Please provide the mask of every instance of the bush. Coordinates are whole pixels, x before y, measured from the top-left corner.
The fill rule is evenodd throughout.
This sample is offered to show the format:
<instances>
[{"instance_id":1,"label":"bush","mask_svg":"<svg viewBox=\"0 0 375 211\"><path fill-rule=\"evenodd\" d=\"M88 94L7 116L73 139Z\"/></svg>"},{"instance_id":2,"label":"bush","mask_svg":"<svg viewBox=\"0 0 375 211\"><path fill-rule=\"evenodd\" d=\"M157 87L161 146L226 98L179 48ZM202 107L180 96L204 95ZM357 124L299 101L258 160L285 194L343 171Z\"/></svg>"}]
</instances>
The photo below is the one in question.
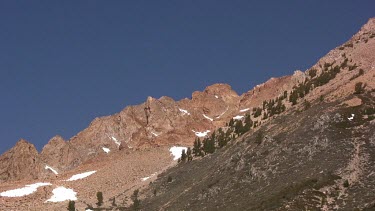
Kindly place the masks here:
<instances>
[{"instance_id":1,"label":"bush","mask_svg":"<svg viewBox=\"0 0 375 211\"><path fill-rule=\"evenodd\" d=\"M355 84L355 89L354 94L360 94L364 92L365 90L366 85L361 82L359 82Z\"/></svg>"},{"instance_id":2,"label":"bush","mask_svg":"<svg viewBox=\"0 0 375 211\"><path fill-rule=\"evenodd\" d=\"M102 192L97 192L97 201L99 201L95 204L98 204L96 205L100 207L103 203L103 196Z\"/></svg>"},{"instance_id":3,"label":"bush","mask_svg":"<svg viewBox=\"0 0 375 211\"><path fill-rule=\"evenodd\" d=\"M313 78L316 76L317 70L315 69L310 69L309 71L309 75L312 79Z\"/></svg>"},{"instance_id":4,"label":"bush","mask_svg":"<svg viewBox=\"0 0 375 211\"><path fill-rule=\"evenodd\" d=\"M75 201L69 201L67 209L69 210L67 211L75 211L76 210L75 207Z\"/></svg>"}]
</instances>

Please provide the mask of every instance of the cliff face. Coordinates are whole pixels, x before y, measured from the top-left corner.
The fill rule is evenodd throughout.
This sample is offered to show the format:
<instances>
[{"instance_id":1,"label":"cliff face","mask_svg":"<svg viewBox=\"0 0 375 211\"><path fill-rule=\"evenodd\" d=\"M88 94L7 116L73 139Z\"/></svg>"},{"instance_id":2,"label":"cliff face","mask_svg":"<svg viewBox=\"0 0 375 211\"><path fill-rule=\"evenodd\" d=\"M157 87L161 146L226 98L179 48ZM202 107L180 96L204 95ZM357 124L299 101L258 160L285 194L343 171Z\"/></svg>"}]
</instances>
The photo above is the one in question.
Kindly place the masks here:
<instances>
[{"instance_id":1,"label":"cliff face","mask_svg":"<svg viewBox=\"0 0 375 211\"><path fill-rule=\"evenodd\" d=\"M149 96L143 104L125 107L121 112L113 115L94 119L88 127L67 141L58 136L51 139L40 154L30 149L28 153L18 151L18 144L9 151L0 156L0 181L23 179L23 171L37 172L24 177L47 177L51 175L51 171L44 168L47 164L60 172L64 172L73 169L83 163L101 155L105 154L103 148L107 148L113 152L121 150L131 150L162 146L178 145L191 146L196 136L195 132L213 131L222 126L235 116L251 113L254 107L262 107L263 102L271 100L281 96L286 92L289 96L296 87L311 83L310 92L302 99L298 99L297 107L305 100L313 102L322 97L328 102L343 99L353 92L354 85L359 81L365 83L367 90L375 89L374 81L375 55L375 19L370 19L366 25L346 43L332 50L307 71L295 71L293 75L277 78L273 78L239 96L228 84L215 84L202 91L197 91L192 94L192 98L176 101L168 97L162 97L158 100ZM340 72L326 84L317 86L318 76L332 70L335 66L339 66ZM14 158L27 160L28 164L20 170L18 161L14 163ZM262 124L270 120L261 116L257 117L252 116L252 120ZM292 107L292 103L285 99L284 103L287 110ZM33 164L34 159L37 164ZM18 158L19 154L23 155Z\"/></svg>"}]
</instances>

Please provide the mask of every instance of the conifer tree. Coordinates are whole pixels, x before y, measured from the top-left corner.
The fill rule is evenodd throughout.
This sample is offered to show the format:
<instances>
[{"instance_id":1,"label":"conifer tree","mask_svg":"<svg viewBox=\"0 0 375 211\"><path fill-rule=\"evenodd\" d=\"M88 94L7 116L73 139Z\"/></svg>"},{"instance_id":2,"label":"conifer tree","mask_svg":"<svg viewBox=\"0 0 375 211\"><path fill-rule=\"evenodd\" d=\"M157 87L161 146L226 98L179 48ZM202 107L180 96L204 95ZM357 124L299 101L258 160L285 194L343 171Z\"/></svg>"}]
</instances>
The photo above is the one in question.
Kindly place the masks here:
<instances>
[{"instance_id":1,"label":"conifer tree","mask_svg":"<svg viewBox=\"0 0 375 211\"><path fill-rule=\"evenodd\" d=\"M182 151L181 158L181 162L185 162L187 158L187 155L184 148Z\"/></svg>"},{"instance_id":2,"label":"conifer tree","mask_svg":"<svg viewBox=\"0 0 375 211\"><path fill-rule=\"evenodd\" d=\"M188 147L187 151L186 155L187 153L187 157L188 161L192 161L193 160L192 151L190 147Z\"/></svg>"},{"instance_id":3,"label":"conifer tree","mask_svg":"<svg viewBox=\"0 0 375 211\"><path fill-rule=\"evenodd\" d=\"M75 207L75 201L69 201L67 209L69 210L67 211L75 211L76 210Z\"/></svg>"},{"instance_id":4,"label":"conifer tree","mask_svg":"<svg viewBox=\"0 0 375 211\"><path fill-rule=\"evenodd\" d=\"M103 196L102 192L97 192L97 201L99 201L95 204L98 204L96 205L100 207L103 203Z\"/></svg>"}]
</instances>

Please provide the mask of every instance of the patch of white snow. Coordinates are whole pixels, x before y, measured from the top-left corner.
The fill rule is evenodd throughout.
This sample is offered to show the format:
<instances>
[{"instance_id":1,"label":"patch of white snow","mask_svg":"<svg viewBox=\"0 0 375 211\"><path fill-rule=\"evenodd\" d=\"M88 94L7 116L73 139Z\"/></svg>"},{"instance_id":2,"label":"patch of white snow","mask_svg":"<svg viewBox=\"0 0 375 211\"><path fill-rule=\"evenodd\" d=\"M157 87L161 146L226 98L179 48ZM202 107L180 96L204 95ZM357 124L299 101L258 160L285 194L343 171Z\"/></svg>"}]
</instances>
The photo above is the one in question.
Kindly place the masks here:
<instances>
[{"instance_id":1,"label":"patch of white snow","mask_svg":"<svg viewBox=\"0 0 375 211\"><path fill-rule=\"evenodd\" d=\"M5 192L0 193L0 196L5 197L19 197L29 195L38 190L36 189L43 186L47 186L52 184L50 183L36 183L34 184L26 185L25 187L17 189L5 191Z\"/></svg>"},{"instance_id":2,"label":"patch of white snow","mask_svg":"<svg viewBox=\"0 0 375 211\"><path fill-rule=\"evenodd\" d=\"M239 120L245 117L243 116L238 115L234 117L232 117L234 118L232 119Z\"/></svg>"},{"instance_id":3,"label":"patch of white snow","mask_svg":"<svg viewBox=\"0 0 375 211\"><path fill-rule=\"evenodd\" d=\"M204 114L202 115L207 119L211 121L213 121L213 119L209 117Z\"/></svg>"},{"instance_id":4,"label":"patch of white snow","mask_svg":"<svg viewBox=\"0 0 375 211\"><path fill-rule=\"evenodd\" d=\"M241 109L240 112L245 112L250 110L250 108L245 108L247 109Z\"/></svg>"},{"instance_id":5,"label":"patch of white snow","mask_svg":"<svg viewBox=\"0 0 375 211\"><path fill-rule=\"evenodd\" d=\"M110 151L110 149L105 147L102 147L102 148L105 153L109 153Z\"/></svg>"},{"instance_id":6,"label":"patch of white snow","mask_svg":"<svg viewBox=\"0 0 375 211\"><path fill-rule=\"evenodd\" d=\"M91 171L87 172L79 174L74 175L70 178L67 180L65 181L73 181L85 178L97 172L95 171Z\"/></svg>"},{"instance_id":7,"label":"patch of white snow","mask_svg":"<svg viewBox=\"0 0 375 211\"><path fill-rule=\"evenodd\" d=\"M353 114L350 115L352 116L347 119L350 121L352 121L353 120L355 115Z\"/></svg>"},{"instance_id":8,"label":"patch of white snow","mask_svg":"<svg viewBox=\"0 0 375 211\"><path fill-rule=\"evenodd\" d=\"M185 152L187 151L187 147L180 147L175 146L171 147L169 151L170 151L173 157L174 157L173 160L177 160L181 157L182 151L183 150L185 150Z\"/></svg>"},{"instance_id":9,"label":"patch of white snow","mask_svg":"<svg viewBox=\"0 0 375 211\"><path fill-rule=\"evenodd\" d=\"M208 133L212 131L208 130L207 130L203 132L197 132L193 130L192 130L195 134L197 137L203 137L207 136Z\"/></svg>"},{"instance_id":10,"label":"patch of white snow","mask_svg":"<svg viewBox=\"0 0 375 211\"><path fill-rule=\"evenodd\" d=\"M160 135L154 132L151 132L153 135L157 137L158 136Z\"/></svg>"},{"instance_id":11,"label":"patch of white snow","mask_svg":"<svg viewBox=\"0 0 375 211\"><path fill-rule=\"evenodd\" d=\"M46 201L47 202L60 202L68 200L77 200L77 196L76 198L77 193L71 189L69 189L61 186L56 188L52 191L53 195L51 198Z\"/></svg>"},{"instance_id":12,"label":"patch of white snow","mask_svg":"<svg viewBox=\"0 0 375 211\"><path fill-rule=\"evenodd\" d=\"M120 142L113 136L111 137L113 141L114 141L116 145L120 146L121 142Z\"/></svg>"},{"instance_id":13,"label":"patch of white snow","mask_svg":"<svg viewBox=\"0 0 375 211\"><path fill-rule=\"evenodd\" d=\"M179 111L183 113L184 116L186 114L189 115L191 114L186 110L179 108Z\"/></svg>"},{"instance_id":14,"label":"patch of white snow","mask_svg":"<svg viewBox=\"0 0 375 211\"><path fill-rule=\"evenodd\" d=\"M216 94L215 97L215 98L219 98Z\"/></svg>"},{"instance_id":15,"label":"patch of white snow","mask_svg":"<svg viewBox=\"0 0 375 211\"><path fill-rule=\"evenodd\" d=\"M58 175L58 172L51 167L47 165L45 167L46 170L50 169L48 170L51 170L54 174Z\"/></svg>"},{"instance_id":16,"label":"patch of white snow","mask_svg":"<svg viewBox=\"0 0 375 211\"><path fill-rule=\"evenodd\" d=\"M157 174L157 172L154 173L147 177L141 178L142 181L145 181L151 178Z\"/></svg>"}]
</instances>

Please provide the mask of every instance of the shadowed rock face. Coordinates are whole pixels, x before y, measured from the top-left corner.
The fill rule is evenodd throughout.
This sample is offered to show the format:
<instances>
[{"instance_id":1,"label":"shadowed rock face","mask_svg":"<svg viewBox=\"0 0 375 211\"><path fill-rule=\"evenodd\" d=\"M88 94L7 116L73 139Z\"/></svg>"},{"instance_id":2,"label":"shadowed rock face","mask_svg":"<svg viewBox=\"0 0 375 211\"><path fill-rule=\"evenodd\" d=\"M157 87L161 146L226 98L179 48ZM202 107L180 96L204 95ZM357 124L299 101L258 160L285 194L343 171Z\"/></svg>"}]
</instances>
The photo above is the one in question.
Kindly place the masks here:
<instances>
[{"instance_id":1,"label":"shadowed rock face","mask_svg":"<svg viewBox=\"0 0 375 211\"><path fill-rule=\"evenodd\" d=\"M314 68L319 75L323 72L326 64L340 65L347 60L347 66L342 68L341 72L327 84L314 89L304 98L309 101L317 100L320 96L324 96L327 103L344 98L353 93L354 84L360 81L367 84L366 90L375 89L374 71L375 67L375 19L370 19L366 25L346 43L334 49L318 61L316 65L304 72L296 70L293 75L277 78L273 78L239 96L228 84L216 84L209 86L204 90L194 92L191 99L184 99L176 101L168 97L162 97L158 99L148 97L144 103L133 106L128 106L118 113L113 115L94 119L88 127L67 141L58 136L51 139L39 155L33 146L27 151L18 145L29 145L21 141L12 149L0 156L0 181L15 180L38 177L42 178L52 176L51 171L44 169L47 164L60 172L64 172L73 169L81 164L105 153L103 147L107 148L114 152L120 150L176 145L191 146L196 137L193 131L198 131L214 130L225 125L232 118L237 115L245 115L239 110L262 106L263 101L274 99L282 95L286 91L289 95L293 87L313 79L310 73ZM286 109L291 108L291 103L285 102ZM260 116L256 120L263 123L270 120L262 120ZM363 75L358 75L359 69L363 69ZM19 160L25 160L26 164L20 164ZM34 172L27 175L23 172ZM351 71L352 66L358 66ZM301 99L297 106L301 104Z\"/></svg>"}]
</instances>

